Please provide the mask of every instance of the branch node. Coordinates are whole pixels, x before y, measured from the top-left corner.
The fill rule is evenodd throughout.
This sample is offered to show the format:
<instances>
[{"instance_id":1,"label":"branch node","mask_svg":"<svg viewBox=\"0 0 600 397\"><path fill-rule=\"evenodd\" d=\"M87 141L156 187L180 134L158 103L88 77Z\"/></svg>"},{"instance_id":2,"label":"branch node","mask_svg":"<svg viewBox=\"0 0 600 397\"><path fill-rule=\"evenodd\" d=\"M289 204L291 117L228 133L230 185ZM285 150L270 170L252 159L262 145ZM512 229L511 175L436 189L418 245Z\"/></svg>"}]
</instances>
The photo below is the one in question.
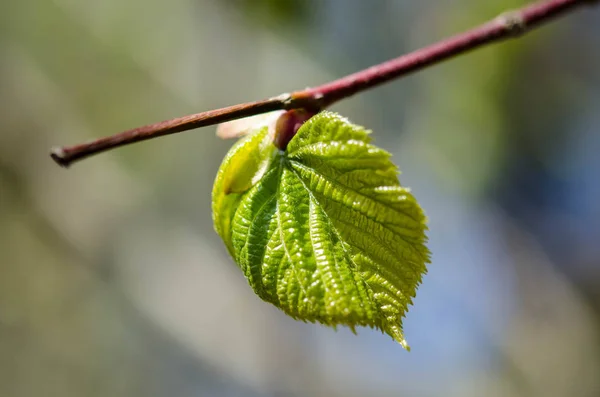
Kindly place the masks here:
<instances>
[{"instance_id":1,"label":"branch node","mask_svg":"<svg viewBox=\"0 0 600 397\"><path fill-rule=\"evenodd\" d=\"M285 106L287 106L291 104L292 100L293 99L291 94L289 93L283 93L279 95L272 98L270 99L274 100L279 101Z\"/></svg>"},{"instance_id":2,"label":"branch node","mask_svg":"<svg viewBox=\"0 0 600 397\"><path fill-rule=\"evenodd\" d=\"M504 28L508 36L512 37L516 37L521 35L525 33L528 29L527 24L521 12L517 11L509 11L499 15L496 19L497 23L501 24Z\"/></svg>"}]
</instances>

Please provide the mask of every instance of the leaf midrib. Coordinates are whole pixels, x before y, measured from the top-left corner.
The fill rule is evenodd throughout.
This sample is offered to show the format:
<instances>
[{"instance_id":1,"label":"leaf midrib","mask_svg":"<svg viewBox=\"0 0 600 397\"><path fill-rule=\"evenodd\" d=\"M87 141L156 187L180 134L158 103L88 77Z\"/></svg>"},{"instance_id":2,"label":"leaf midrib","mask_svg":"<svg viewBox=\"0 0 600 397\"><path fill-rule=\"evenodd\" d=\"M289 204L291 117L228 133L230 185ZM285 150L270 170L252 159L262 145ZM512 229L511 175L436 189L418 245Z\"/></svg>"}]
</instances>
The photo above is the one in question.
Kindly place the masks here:
<instances>
[{"instance_id":1,"label":"leaf midrib","mask_svg":"<svg viewBox=\"0 0 600 397\"><path fill-rule=\"evenodd\" d=\"M340 233L333 223L332 224L331 218L323 208L318 199L313 195L311 191L302 178L294 168L290 166L290 162L296 162L286 157L284 165L292 172L302 185L309 196L309 199L322 209L326 215L326 220L329 226L338 239L341 243L340 245L349 262L353 265L358 272L359 267L357 263L352 259L352 255L347 249L343 242L345 241ZM372 296L373 291L370 285L363 279L364 284L367 289L371 292L367 295ZM313 257L314 255L314 248L313 250ZM336 264L337 266L337 259ZM316 263L316 257L315 260Z\"/></svg>"}]
</instances>

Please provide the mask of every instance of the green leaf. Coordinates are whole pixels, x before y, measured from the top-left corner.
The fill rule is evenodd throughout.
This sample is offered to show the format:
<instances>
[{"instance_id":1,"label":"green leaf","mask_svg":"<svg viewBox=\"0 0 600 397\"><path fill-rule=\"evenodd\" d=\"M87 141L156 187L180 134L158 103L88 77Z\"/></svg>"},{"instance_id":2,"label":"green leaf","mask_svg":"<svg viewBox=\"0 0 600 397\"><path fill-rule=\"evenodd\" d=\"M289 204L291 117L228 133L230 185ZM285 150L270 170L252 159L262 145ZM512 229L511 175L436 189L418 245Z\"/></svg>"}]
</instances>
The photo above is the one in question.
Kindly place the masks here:
<instances>
[{"instance_id":1,"label":"green leaf","mask_svg":"<svg viewBox=\"0 0 600 397\"><path fill-rule=\"evenodd\" d=\"M235 145L225 159L218 173L213 192L213 217L216 229L257 295L296 319L333 326L345 325L354 330L357 325L379 328L408 349L402 330L402 319L410 305L429 261L429 252L425 245L425 216L408 189L401 186L398 180L398 169L390 160L390 154L371 144L366 130L331 112L320 112L301 126L284 151L276 149L266 127L252 133Z\"/></svg>"}]
</instances>

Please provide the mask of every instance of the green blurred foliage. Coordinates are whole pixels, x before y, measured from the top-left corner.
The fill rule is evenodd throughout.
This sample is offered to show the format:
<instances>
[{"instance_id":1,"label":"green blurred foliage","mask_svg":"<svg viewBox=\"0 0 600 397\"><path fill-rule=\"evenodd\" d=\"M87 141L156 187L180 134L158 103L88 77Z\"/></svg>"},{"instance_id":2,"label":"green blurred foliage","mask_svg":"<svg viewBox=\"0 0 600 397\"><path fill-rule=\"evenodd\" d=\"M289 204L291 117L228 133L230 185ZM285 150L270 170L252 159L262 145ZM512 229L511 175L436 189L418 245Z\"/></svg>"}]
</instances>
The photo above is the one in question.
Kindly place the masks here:
<instances>
[{"instance_id":1,"label":"green blurred foliage","mask_svg":"<svg viewBox=\"0 0 600 397\"><path fill-rule=\"evenodd\" d=\"M508 42L478 50L468 56L457 58L419 77L423 85L421 101L428 103L427 108L416 109L415 124L411 132L423 143L424 155L435 167L439 173L439 181L469 196L483 194L502 169L502 159L507 149L507 122L508 110L505 106L505 98L514 95L514 88L510 86L511 76L518 74L521 67L521 57L537 44L535 39L526 39L515 42ZM436 24L427 26L428 31L420 32L431 38L440 37L459 30L465 26L473 26L493 16L498 10L518 7L523 1L493 1L473 4L466 11L450 4L444 4L435 9Z\"/></svg>"},{"instance_id":2,"label":"green blurred foliage","mask_svg":"<svg viewBox=\"0 0 600 397\"><path fill-rule=\"evenodd\" d=\"M482 194L502 188L512 166L514 174L531 170L512 163L514 153L541 168L555 166L590 90L598 81L597 39L575 14L520 39L478 51L340 104L340 112L360 124L376 128L377 142L385 142L413 187L425 181L414 193L436 217L439 234L428 283L441 271L443 281L431 288L448 292L453 307L466 306L501 360L461 355L472 346L490 348L474 336L464 345L449 338L444 325L458 313L426 311L426 299L410 311L435 320L417 333L424 343L409 355L402 355L364 331L357 337L295 323L255 298L214 234L211 223L210 192L219 164L232 142L217 141L211 128L147 142L90 159L66 171L53 165L47 155L52 145L73 143L168 118L268 96L318 83L429 43L487 19L525 1L370 1L178 0L170 2L128 1L29 0L0 2L0 336L0 397L263 395L458 395L597 396L598 378L598 301L587 302L580 286L567 278L534 238ZM495 259L517 282L499 285L498 306L515 304L507 322L488 324L501 315L474 305L493 293L476 272ZM474 242L472 223L455 223L461 216L492 225L493 239ZM559 212L547 224L565 233L558 246L572 238L570 218ZM596 278L584 277L589 292L599 290ZM475 282L464 290L454 287L474 274ZM456 372L444 368L434 374L433 367L449 364ZM450 364L443 359L452 353L459 358ZM459 241L453 251L442 243ZM459 330L465 335L472 327L467 323ZM298 44L298 29L303 31L301 49Z\"/></svg>"},{"instance_id":3,"label":"green blurred foliage","mask_svg":"<svg viewBox=\"0 0 600 397\"><path fill-rule=\"evenodd\" d=\"M309 13L312 2L304 0L225 0L225 3L229 3L233 7L243 10L244 14L258 23L275 27L285 25L302 25Z\"/></svg>"}]
</instances>

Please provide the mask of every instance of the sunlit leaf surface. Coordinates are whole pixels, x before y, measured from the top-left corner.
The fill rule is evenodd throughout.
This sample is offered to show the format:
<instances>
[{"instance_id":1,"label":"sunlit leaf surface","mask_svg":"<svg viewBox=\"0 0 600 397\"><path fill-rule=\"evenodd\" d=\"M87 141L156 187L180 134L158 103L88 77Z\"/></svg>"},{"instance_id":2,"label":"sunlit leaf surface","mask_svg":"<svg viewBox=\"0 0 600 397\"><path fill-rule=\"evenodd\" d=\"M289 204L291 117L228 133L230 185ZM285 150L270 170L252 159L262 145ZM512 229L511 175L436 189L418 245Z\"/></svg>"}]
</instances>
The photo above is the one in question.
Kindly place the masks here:
<instances>
[{"instance_id":1,"label":"sunlit leaf surface","mask_svg":"<svg viewBox=\"0 0 600 397\"><path fill-rule=\"evenodd\" d=\"M226 157L218 173L213 192L213 217L216 229L257 295L299 320L322 323L329 326L346 325L353 330L357 326L377 327L407 348L402 328L402 319L411 303L429 261L429 252L426 247L425 218L422 210L408 189L399 184L397 167L390 161L390 154L371 144L368 131L331 112L321 112L306 122L289 143L285 151L278 150L271 142L267 127L260 128L237 143Z\"/></svg>"}]
</instances>

